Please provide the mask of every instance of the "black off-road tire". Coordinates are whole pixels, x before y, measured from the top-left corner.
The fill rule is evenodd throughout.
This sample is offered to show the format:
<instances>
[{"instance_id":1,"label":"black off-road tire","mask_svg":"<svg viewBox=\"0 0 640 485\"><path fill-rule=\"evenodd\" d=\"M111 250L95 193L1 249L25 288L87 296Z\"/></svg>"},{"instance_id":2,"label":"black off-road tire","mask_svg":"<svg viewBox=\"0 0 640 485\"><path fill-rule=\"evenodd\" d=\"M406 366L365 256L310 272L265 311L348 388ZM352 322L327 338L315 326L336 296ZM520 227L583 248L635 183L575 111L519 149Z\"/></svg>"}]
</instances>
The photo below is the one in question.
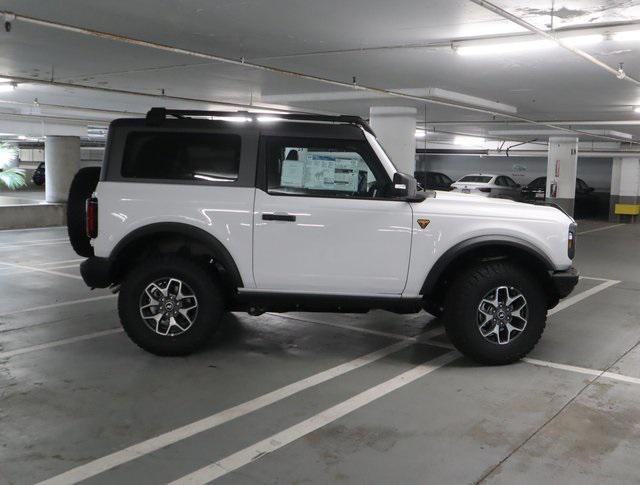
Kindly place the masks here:
<instances>
[{"instance_id":1,"label":"black off-road tire","mask_svg":"<svg viewBox=\"0 0 640 485\"><path fill-rule=\"evenodd\" d=\"M119 294L118 309L122 326L131 340L144 350L159 356L181 356L191 354L208 343L219 327L225 308L222 292L217 282L207 270L190 259L178 256L165 256L150 259L139 264L128 272L122 282ZM163 278L176 278L187 284L196 296L198 305L197 314L192 325L185 332L175 336L161 335L152 330L145 322L140 313L141 297L145 289L150 283Z\"/></svg>"},{"instance_id":2,"label":"black off-road tire","mask_svg":"<svg viewBox=\"0 0 640 485\"><path fill-rule=\"evenodd\" d=\"M86 233L86 201L94 192L99 181L100 171L100 167L86 167L79 170L73 178L70 188L67 205L67 229L71 245L77 254L84 257L90 257L94 255L93 247L90 244L90 239Z\"/></svg>"},{"instance_id":3,"label":"black off-road tire","mask_svg":"<svg viewBox=\"0 0 640 485\"><path fill-rule=\"evenodd\" d=\"M479 363L491 365L501 365L515 362L527 355L539 341L546 325L547 299L540 282L517 264L506 261L496 261L477 264L460 274L453 282L448 291L445 302L444 318L447 335L456 348L466 356ZM501 345L487 340L481 335L478 324L478 306L488 291L500 286L514 287L525 296L528 307L528 321L523 331L509 343Z\"/></svg>"}]
</instances>

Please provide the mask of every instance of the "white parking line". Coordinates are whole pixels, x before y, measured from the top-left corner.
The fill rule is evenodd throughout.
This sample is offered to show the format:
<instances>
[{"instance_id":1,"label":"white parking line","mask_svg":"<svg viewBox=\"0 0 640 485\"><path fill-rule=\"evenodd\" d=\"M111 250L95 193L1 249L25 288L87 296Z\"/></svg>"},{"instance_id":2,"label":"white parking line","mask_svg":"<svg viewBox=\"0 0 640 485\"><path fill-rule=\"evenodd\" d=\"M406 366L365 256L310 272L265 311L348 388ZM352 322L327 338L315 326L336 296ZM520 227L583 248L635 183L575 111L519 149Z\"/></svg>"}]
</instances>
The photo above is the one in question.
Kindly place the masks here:
<instances>
[{"instance_id":1,"label":"white parking line","mask_svg":"<svg viewBox=\"0 0 640 485\"><path fill-rule=\"evenodd\" d=\"M15 241L9 243L7 242L0 242L0 247L9 246L17 246L25 244L30 244L34 243L35 244L53 242L68 242L70 238L66 237L60 237L56 238L40 239L35 240Z\"/></svg>"},{"instance_id":2,"label":"white parking line","mask_svg":"<svg viewBox=\"0 0 640 485\"><path fill-rule=\"evenodd\" d=\"M64 240L56 242L46 242L38 243L24 244L0 245L0 250L19 250L38 246L47 246L54 245L67 244L69 240Z\"/></svg>"},{"instance_id":3,"label":"white parking line","mask_svg":"<svg viewBox=\"0 0 640 485\"><path fill-rule=\"evenodd\" d=\"M78 275L69 274L46 269L12 263L0 261L0 265L4 265L17 268L44 273L76 279L82 280L82 277Z\"/></svg>"},{"instance_id":4,"label":"white parking line","mask_svg":"<svg viewBox=\"0 0 640 485\"><path fill-rule=\"evenodd\" d=\"M268 312L268 314L276 317L314 324L355 331L362 333L398 340L403 340L418 341L418 337L407 336L400 334L386 332L345 324L300 318L288 315Z\"/></svg>"},{"instance_id":5,"label":"white parking line","mask_svg":"<svg viewBox=\"0 0 640 485\"><path fill-rule=\"evenodd\" d=\"M423 364L417 366L395 377L373 387L284 430L213 463L170 483L169 485L206 484L265 456L311 433L316 430L349 414L421 378L460 357L458 352L449 352L443 355Z\"/></svg>"},{"instance_id":6,"label":"white parking line","mask_svg":"<svg viewBox=\"0 0 640 485\"><path fill-rule=\"evenodd\" d=\"M615 225L611 225L592 229L583 231L581 232L577 232L577 235L582 235L606 230L619 227L625 226L627 224L613 224Z\"/></svg>"},{"instance_id":7,"label":"white parking line","mask_svg":"<svg viewBox=\"0 0 640 485\"><path fill-rule=\"evenodd\" d=\"M115 328L107 330L79 336L27 347L25 347L8 351L4 351L0 352L0 359L3 359L35 351L53 348L69 344L91 339L123 332L122 328Z\"/></svg>"},{"instance_id":8,"label":"white parking line","mask_svg":"<svg viewBox=\"0 0 640 485\"><path fill-rule=\"evenodd\" d=\"M47 227L34 228L12 229L6 229L0 230L0 235L5 233L20 232L29 232L46 231L59 230L66 229L66 226L49 226Z\"/></svg>"},{"instance_id":9,"label":"white parking line","mask_svg":"<svg viewBox=\"0 0 640 485\"><path fill-rule=\"evenodd\" d=\"M412 342L401 341L373 352L295 382L263 395L184 426L146 440L101 458L92 461L49 479L39 483L38 485L59 485L76 483L180 441L270 405L308 389L379 360L412 345ZM442 329L435 329L424 333L425 338L432 337L442 333Z\"/></svg>"},{"instance_id":10,"label":"white parking line","mask_svg":"<svg viewBox=\"0 0 640 485\"><path fill-rule=\"evenodd\" d=\"M47 305L43 305L4 313L0 316L7 316L34 311L43 310L61 307L78 304L96 301L116 298L118 296L114 294L109 294L111 295L106 295L82 299L63 302L56 303ZM0 330L4 329L0 323Z\"/></svg>"},{"instance_id":11,"label":"white parking line","mask_svg":"<svg viewBox=\"0 0 640 485\"><path fill-rule=\"evenodd\" d=\"M602 283L590 289L584 291L573 296L567 298L559 302L557 306L552 309L548 311L547 315L550 316L562 310L602 291L610 287L620 283L620 281L616 280L607 280Z\"/></svg>"}]
</instances>

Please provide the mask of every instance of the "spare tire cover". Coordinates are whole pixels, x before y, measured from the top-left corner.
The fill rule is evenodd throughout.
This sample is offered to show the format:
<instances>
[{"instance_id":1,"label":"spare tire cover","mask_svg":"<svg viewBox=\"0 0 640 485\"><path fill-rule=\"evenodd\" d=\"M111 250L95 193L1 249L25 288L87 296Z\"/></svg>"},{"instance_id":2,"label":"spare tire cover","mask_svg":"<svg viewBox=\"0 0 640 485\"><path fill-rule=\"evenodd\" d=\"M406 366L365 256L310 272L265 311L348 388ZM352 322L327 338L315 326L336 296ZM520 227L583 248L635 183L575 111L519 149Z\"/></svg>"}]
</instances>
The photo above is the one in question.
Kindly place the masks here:
<instances>
[{"instance_id":1,"label":"spare tire cover","mask_svg":"<svg viewBox=\"0 0 640 485\"><path fill-rule=\"evenodd\" d=\"M91 197L97 186L100 174L100 167L87 167L79 170L74 177L70 187L67 205L67 225L68 233L72 247L78 255L85 257L90 257L94 255L93 248L90 243L90 239L86 234L86 199Z\"/></svg>"}]
</instances>

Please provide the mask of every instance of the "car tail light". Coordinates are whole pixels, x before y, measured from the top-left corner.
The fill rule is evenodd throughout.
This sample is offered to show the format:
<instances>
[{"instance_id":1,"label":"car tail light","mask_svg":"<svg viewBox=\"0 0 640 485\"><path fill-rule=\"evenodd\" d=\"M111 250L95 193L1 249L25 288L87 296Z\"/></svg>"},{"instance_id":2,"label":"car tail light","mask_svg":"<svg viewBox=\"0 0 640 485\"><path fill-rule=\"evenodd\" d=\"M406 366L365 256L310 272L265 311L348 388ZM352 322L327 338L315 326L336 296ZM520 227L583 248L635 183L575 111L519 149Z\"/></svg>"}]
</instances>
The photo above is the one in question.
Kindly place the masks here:
<instances>
[{"instance_id":1,"label":"car tail light","mask_svg":"<svg viewBox=\"0 0 640 485\"><path fill-rule=\"evenodd\" d=\"M489 193L491 192L491 188L480 188L478 189L480 192Z\"/></svg>"},{"instance_id":2,"label":"car tail light","mask_svg":"<svg viewBox=\"0 0 640 485\"><path fill-rule=\"evenodd\" d=\"M92 239L97 237L98 231L98 198L93 197L86 200L86 236Z\"/></svg>"},{"instance_id":3,"label":"car tail light","mask_svg":"<svg viewBox=\"0 0 640 485\"><path fill-rule=\"evenodd\" d=\"M570 225L569 229L568 238L568 258L573 259L575 255L576 241L576 232L577 226L575 223Z\"/></svg>"}]
</instances>

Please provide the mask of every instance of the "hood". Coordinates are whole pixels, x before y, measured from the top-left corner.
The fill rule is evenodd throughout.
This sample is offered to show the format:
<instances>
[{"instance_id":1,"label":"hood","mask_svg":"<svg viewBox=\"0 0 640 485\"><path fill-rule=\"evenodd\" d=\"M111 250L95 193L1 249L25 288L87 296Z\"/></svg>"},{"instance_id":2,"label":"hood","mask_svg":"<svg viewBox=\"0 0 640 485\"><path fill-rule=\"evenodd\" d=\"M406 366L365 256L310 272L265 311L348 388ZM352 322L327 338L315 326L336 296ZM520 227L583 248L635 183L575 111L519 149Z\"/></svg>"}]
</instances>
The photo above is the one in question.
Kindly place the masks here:
<instances>
[{"instance_id":1,"label":"hood","mask_svg":"<svg viewBox=\"0 0 640 485\"><path fill-rule=\"evenodd\" d=\"M442 214L471 215L499 218L507 218L556 221L565 221L572 218L559 208L547 205L536 205L528 203L516 202L508 199L492 198L457 192L435 191L435 197L428 198L416 207L417 211L434 212L438 212Z\"/></svg>"}]
</instances>

